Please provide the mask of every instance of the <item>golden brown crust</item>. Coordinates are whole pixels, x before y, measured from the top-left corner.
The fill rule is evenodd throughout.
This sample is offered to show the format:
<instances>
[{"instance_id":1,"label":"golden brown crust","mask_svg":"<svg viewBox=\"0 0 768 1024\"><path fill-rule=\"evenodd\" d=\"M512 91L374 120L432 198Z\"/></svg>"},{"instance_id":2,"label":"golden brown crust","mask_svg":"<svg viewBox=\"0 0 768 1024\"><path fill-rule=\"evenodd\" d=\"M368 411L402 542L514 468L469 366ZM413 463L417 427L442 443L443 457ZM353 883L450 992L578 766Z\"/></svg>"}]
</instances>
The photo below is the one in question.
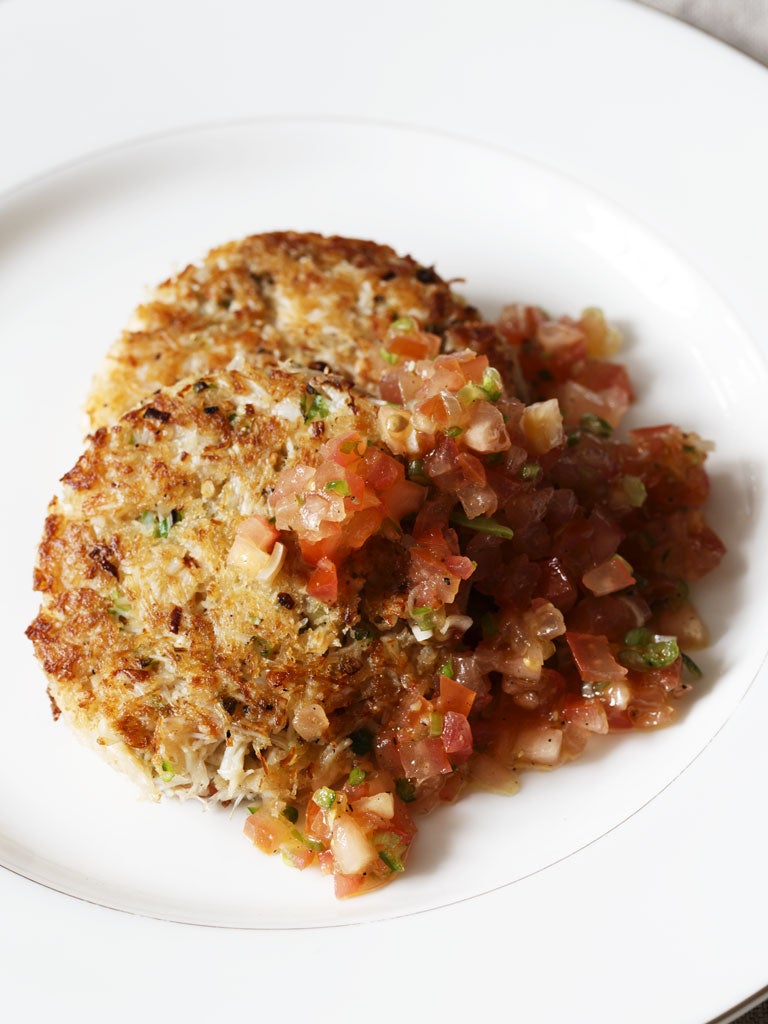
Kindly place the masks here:
<instances>
[{"instance_id":1,"label":"golden brown crust","mask_svg":"<svg viewBox=\"0 0 768 1024\"><path fill-rule=\"evenodd\" d=\"M270 515L267 500L280 470L296 462L316 464L323 441L301 415L300 404L310 388L324 393L330 413L323 421L330 435L354 430L375 438L377 406L343 379L315 372L274 367L215 373L164 390L90 438L85 452L63 479L63 494L49 509L34 579L44 603L27 633L48 676L53 705L113 759L160 790L228 799L269 789L286 793L322 776L321 758L344 757L346 732L387 705L406 677L400 644L386 646L354 636L362 607L369 616L397 601L397 573L387 572L395 558L380 539L366 558L352 559L341 574L339 603L330 608L306 596L308 568L289 536L285 564L275 580L263 584L227 563L236 528L248 514ZM298 704L320 701L331 721L319 745L298 739L290 723ZM368 587L366 576L390 578L390 590L382 580Z\"/></svg>"},{"instance_id":2,"label":"golden brown crust","mask_svg":"<svg viewBox=\"0 0 768 1024\"><path fill-rule=\"evenodd\" d=\"M236 356L261 364L287 358L303 365L324 364L366 389L375 386L381 368L376 357L388 324L397 316L414 316L422 326L441 334L451 325L476 315L433 270L370 241L288 232L255 235L213 249L199 265L192 265L156 288L150 300L138 308L131 326L114 344L85 407L94 429L112 423L118 416L156 390L188 376L199 376L227 367Z\"/></svg>"}]
</instances>

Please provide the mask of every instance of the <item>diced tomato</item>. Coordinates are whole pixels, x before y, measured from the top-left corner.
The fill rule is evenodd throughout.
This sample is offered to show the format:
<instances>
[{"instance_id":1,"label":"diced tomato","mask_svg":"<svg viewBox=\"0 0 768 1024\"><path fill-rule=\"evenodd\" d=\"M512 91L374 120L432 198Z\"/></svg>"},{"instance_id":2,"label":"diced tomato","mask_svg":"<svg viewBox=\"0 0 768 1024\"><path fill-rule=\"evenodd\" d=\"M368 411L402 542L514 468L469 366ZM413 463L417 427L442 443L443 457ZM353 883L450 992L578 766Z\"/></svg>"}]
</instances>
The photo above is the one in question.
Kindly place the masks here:
<instances>
[{"instance_id":1,"label":"diced tomato","mask_svg":"<svg viewBox=\"0 0 768 1024\"><path fill-rule=\"evenodd\" d=\"M321 557L307 582L307 592L309 596L328 604L334 604L338 598L338 581L336 565L328 557Z\"/></svg>"},{"instance_id":2,"label":"diced tomato","mask_svg":"<svg viewBox=\"0 0 768 1024\"><path fill-rule=\"evenodd\" d=\"M306 830L309 835L318 840L326 844L330 843L331 833L331 823L328 817L320 807L310 798L307 803L306 812Z\"/></svg>"},{"instance_id":3,"label":"diced tomato","mask_svg":"<svg viewBox=\"0 0 768 1024\"><path fill-rule=\"evenodd\" d=\"M398 333L392 332L385 346L390 353L409 359L416 360L430 359L436 356L440 349L441 340L438 336L419 331L404 333Z\"/></svg>"},{"instance_id":4,"label":"diced tomato","mask_svg":"<svg viewBox=\"0 0 768 1024\"><path fill-rule=\"evenodd\" d=\"M271 553L280 534L278 530L264 517L257 514L253 514L242 521L237 528L237 534L246 538L267 554Z\"/></svg>"},{"instance_id":5,"label":"diced tomato","mask_svg":"<svg viewBox=\"0 0 768 1024\"><path fill-rule=\"evenodd\" d=\"M578 591L557 557L550 559L540 567L542 571L538 586L538 591L540 595L564 612L568 611L576 601L578 596Z\"/></svg>"},{"instance_id":6,"label":"diced tomato","mask_svg":"<svg viewBox=\"0 0 768 1024\"><path fill-rule=\"evenodd\" d=\"M575 633L570 631L565 634L567 642L578 668L582 680L586 682L609 682L623 680L627 674L627 669L620 665L614 657L609 643L606 637Z\"/></svg>"},{"instance_id":7,"label":"diced tomato","mask_svg":"<svg viewBox=\"0 0 768 1024\"><path fill-rule=\"evenodd\" d=\"M293 867L299 870L303 870L310 866L316 859L316 853L303 844L298 840L296 840L282 850L285 860Z\"/></svg>"},{"instance_id":8,"label":"diced tomato","mask_svg":"<svg viewBox=\"0 0 768 1024\"><path fill-rule=\"evenodd\" d=\"M604 392L610 389L615 389L622 392L628 406L634 399L634 392L626 368L623 364L601 359L595 359L587 358L573 377L577 382L595 392Z\"/></svg>"},{"instance_id":9,"label":"diced tomato","mask_svg":"<svg viewBox=\"0 0 768 1024\"><path fill-rule=\"evenodd\" d=\"M361 888L365 879L362 874L350 875L346 875L334 873L334 895L339 899L347 898L356 894Z\"/></svg>"},{"instance_id":10,"label":"diced tomato","mask_svg":"<svg viewBox=\"0 0 768 1024\"><path fill-rule=\"evenodd\" d=\"M471 711L476 695L474 691L448 676L441 675L439 683L440 692L436 705L437 710L444 714L448 712L454 712L467 717Z\"/></svg>"},{"instance_id":11,"label":"diced tomato","mask_svg":"<svg viewBox=\"0 0 768 1024\"><path fill-rule=\"evenodd\" d=\"M377 447L371 446L367 450L361 464L360 471L366 483L376 491L382 491L391 487L400 479L404 478L404 471L401 464Z\"/></svg>"},{"instance_id":12,"label":"diced tomato","mask_svg":"<svg viewBox=\"0 0 768 1024\"><path fill-rule=\"evenodd\" d=\"M403 478L394 483L389 489L381 494L381 499L389 517L398 523L404 518L418 511L426 497L427 489L416 483Z\"/></svg>"},{"instance_id":13,"label":"diced tomato","mask_svg":"<svg viewBox=\"0 0 768 1024\"><path fill-rule=\"evenodd\" d=\"M264 811L257 811L246 818L244 825L244 833L263 853L274 854L280 847L281 843L285 841L289 833L288 822L283 821Z\"/></svg>"},{"instance_id":14,"label":"diced tomato","mask_svg":"<svg viewBox=\"0 0 768 1024\"><path fill-rule=\"evenodd\" d=\"M444 774L450 773L452 769L440 737L431 737L425 739L413 741L408 740L402 741L399 745L399 752L405 775L409 779L419 782Z\"/></svg>"},{"instance_id":15,"label":"diced tomato","mask_svg":"<svg viewBox=\"0 0 768 1024\"><path fill-rule=\"evenodd\" d=\"M620 642L628 631L644 626L650 616L650 609L644 600L636 594L630 595L613 594L600 597L586 597L568 614L568 625L573 632L587 634L597 634L605 636L612 642ZM665 633L673 630L660 630Z\"/></svg>"},{"instance_id":16,"label":"diced tomato","mask_svg":"<svg viewBox=\"0 0 768 1024\"><path fill-rule=\"evenodd\" d=\"M368 447L366 439L356 432L351 432L328 442L323 448L323 455L330 460L341 466L348 466L353 464L365 455Z\"/></svg>"},{"instance_id":17,"label":"diced tomato","mask_svg":"<svg viewBox=\"0 0 768 1024\"><path fill-rule=\"evenodd\" d=\"M388 822L387 831L397 834L408 849L416 834L417 829L413 819L402 800L396 797L394 802L395 804L395 813L393 818Z\"/></svg>"},{"instance_id":18,"label":"diced tomato","mask_svg":"<svg viewBox=\"0 0 768 1024\"><path fill-rule=\"evenodd\" d=\"M453 711L447 711L443 716L443 728L440 738L446 753L453 764L461 763L469 758L473 751L473 739L470 725L466 717Z\"/></svg>"},{"instance_id":19,"label":"diced tomato","mask_svg":"<svg viewBox=\"0 0 768 1024\"><path fill-rule=\"evenodd\" d=\"M614 554L599 565L587 571L582 578L583 585L597 596L607 595L631 586L636 582L635 578L632 574L631 566L619 554Z\"/></svg>"},{"instance_id":20,"label":"diced tomato","mask_svg":"<svg viewBox=\"0 0 768 1024\"><path fill-rule=\"evenodd\" d=\"M562 383L557 387L555 396L562 411L565 424L570 427L578 427L584 415L596 416L605 421L612 427L617 427L631 404L623 391L617 388L611 388L600 391L594 391L573 380L569 380Z\"/></svg>"},{"instance_id":21,"label":"diced tomato","mask_svg":"<svg viewBox=\"0 0 768 1024\"><path fill-rule=\"evenodd\" d=\"M247 817L244 826L244 834L263 852L269 854L280 852L293 867L302 870L311 864L315 859L315 853L303 839L300 833L291 826L285 818L275 816L266 810L259 810Z\"/></svg>"},{"instance_id":22,"label":"diced tomato","mask_svg":"<svg viewBox=\"0 0 768 1024\"><path fill-rule=\"evenodd\" d=\"M453 575L463 580L469 579L474 572L476 567L472 560L463 556L447 555L444 560L445 568Z\"/></svg>"},{"instance_id":23,"label":"diced tomato","mask_svg":"<svg viewBox=\"0 0 768 1024\"><path fill-rule=\"evenodd\" d=\"M439 800L442 802L452 802L458 798L466 782L465 776L459 772L454 772L451 776L446 776L444 784L441 787L439 793Z\"/></svg>"},{"instance_id":24,"label":"diced tomato","mask_svg":"<svg viewBox=\"0 0 768 1024\"><path fill-rule=\"evenodd\" d=\"M416 407L416 411L421 415L429 417L437 428L445 428L451 423L453 416L453 409L451 403L455 404L455 399L450 398L450 395L444 392L440 392L431 396Z\"/></svg>"},{"instance_id":25,"label":"diced tomato","mask_svg":"<svg viewBox=\"0 0 768 1024\"><path fill-rule=\"evenodd\" d=\"M400 778L403 774L403 765L393 735L379 734L374 743L374 750L376 754L376 764L385 771L391 772L396 778Z\"/></svg>"}]
</instances>

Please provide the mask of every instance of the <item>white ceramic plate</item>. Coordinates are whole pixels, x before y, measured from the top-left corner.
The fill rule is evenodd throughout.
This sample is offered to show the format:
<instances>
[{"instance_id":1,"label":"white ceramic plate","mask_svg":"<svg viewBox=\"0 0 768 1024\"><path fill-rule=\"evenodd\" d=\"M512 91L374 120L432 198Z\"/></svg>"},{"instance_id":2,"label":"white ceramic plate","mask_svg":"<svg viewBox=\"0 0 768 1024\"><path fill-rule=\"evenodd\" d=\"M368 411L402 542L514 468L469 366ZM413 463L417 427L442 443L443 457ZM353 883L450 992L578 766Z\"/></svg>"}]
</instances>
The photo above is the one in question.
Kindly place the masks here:
<instances>
[{"instance_id":1,"label":"white ceramic plate","mask_svg":"<svg viewBox=\"0 0 768 1024\"><path fill-rule=\"evenodd\" d=\"M767 556L757 540L766 531L766 369L749 299L732 311L730 276L679 254L691 235L664 239L604 196L508 145L484 145L438 130L324 116L308 102L309 115L260 116L176 131L147 119L153 137L113 147L11 189L0 202L0 300L5 392L0 416L7 441L2 527L8 543L1 622L7 664L0 713L8 728L0 755L0 861L13 872L2 877L19 935L27 936L32 909L41 906L56 928L71 929L107 978L115 964L103 955L99 933L162 957L142 961L153 982L207 954L214 978L238 978L231 994L252 997L255 976L259 1012L280 1010L293 977L334 967L340 988L364 1001L373 973L429 964L427 991L414 990L412 1006L458 1018L462 1007L490 1005L507 991L506 969L515 973L513 1003L526 1020L558 1020L576 1000L596 1023L613 1020L617 1003L642 975L642 994L622 1009L622 1019L704 1022L764 985L749 906L740 903L761 878L747 811L759 795L759 721L767 700L759 676L766 649L760 603ZM131 788L50 720L42 676L22 635L37 606L28 584L46 500L80 449L79 409L93 369L145 289L217 243L249 232L288 227L373 237L465 281L464 293L490 315L510 299L524 298L564 312L599 303L626 329L626 360L640 392L634 423L674 420L714 440L712 520L731 550L727 562L697 594L715 642L700 660L706 676L675 729L598 744L582 761L552 775L531 774L514 800L477 794L425 821L405 878L366 899L337 904L318 873L295 873L255 853L239 835L243 815L137 802ZM696 964L726 948L735 954L726 971L703 983ZM33 967L23 942L14 955L20 978ZM267 986L246 968L261 963L277 979ZM131 103L149 111L154 97L138 88ZM61 972L63 963L47 943L45 967ZM566 987L537 998L555 973ZM739 879L718 870L731 859L739 863ZM113 915L70 898L143 916ZM476 998L470 979L491 969ZM739 929L727 945L718 938L727 924ZM113 113L130 123L131 102ZM84 32L107 31L83 17ZM214 932L166 923L219 926ZM50 162L66 154L53 144ZM731 772L737 754L745 770Z\"/></svg>"}]
</instances>

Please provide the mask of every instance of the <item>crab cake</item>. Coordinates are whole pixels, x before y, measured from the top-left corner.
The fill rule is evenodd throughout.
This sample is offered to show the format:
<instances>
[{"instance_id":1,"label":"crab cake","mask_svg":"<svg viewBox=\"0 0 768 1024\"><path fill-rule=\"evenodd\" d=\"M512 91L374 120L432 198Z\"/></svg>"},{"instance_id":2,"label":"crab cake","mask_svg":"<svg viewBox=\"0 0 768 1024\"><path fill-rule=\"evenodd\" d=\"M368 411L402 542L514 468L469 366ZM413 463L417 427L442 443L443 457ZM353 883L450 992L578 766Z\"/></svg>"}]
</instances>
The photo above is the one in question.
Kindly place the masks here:
<instances>
[{"instance_id":1,"label":"crab cake","mask_svg":"<svg viewBox=\"0 0 768 1024\"><path fill-rule=\"evenodd\" d=\"M408 677L407 643L382 642L360 625L361 611L369 620L380 606L389 615L402 587L396 545L378 535L339 570L335 600L319 600L323 589L310 585L317 568L303 558L294 535L274 529L269 498L285 474L312 474L333 438L352 436L361 451L376 452L377 405L340 376L276 366L216 372L163 389L111 426L94 432L82 457L63 479L63 494L51 503L35 572L35 588L43 594L42 608L27 632L47 673L52 706L116 765L155 792L229 800L264 792L293 793L337 775L349 756L350 734L386 706Z\"/></svg>"},{"instance_id":2,"label":"crab cake","mask_svg":"<svg viewBox=\"0 0 768 1024\"><path fill-rule=\"evenodd\" d=\"M375 384L382 367L376 357L387 326L394 320L408 316L440 336L450 324L477 316L475 310L465 304L433 270L407 257L398 256L391 248L368 241L289 232L255 235L212 250L200 264L192 265L156 288L149 301L137 308L131 324L112 347L87 402L86 411L93 429L106 425L159 388L193 375L198 376L226 367L238 354L261 364L287 358L303 365L324 365L354 380L365 389Z\"/></svg>"}]
</instances>

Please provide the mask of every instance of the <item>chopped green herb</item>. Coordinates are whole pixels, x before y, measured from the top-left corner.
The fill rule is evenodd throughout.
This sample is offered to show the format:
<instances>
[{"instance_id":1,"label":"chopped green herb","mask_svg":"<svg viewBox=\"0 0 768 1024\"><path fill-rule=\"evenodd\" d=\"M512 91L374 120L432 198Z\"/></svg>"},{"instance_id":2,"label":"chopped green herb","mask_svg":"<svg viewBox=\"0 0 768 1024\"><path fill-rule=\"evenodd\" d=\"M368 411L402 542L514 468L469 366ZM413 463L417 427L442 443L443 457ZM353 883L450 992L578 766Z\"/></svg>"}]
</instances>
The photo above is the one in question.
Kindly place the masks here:
<instances>
[{"instance_id":1,"label":"chopped green herb","mask_svg":"<svg viewBox=\"0 0 768 1024\"><path fill-rule=\"evenodd\" d=\"M542 472L542 468L539 464L531 462L524 462L519 473L521 479L528 481L536 480Z\"/></svg>"},{"instance_id":2,"label":"chopped green herb","mask_svg":"<svg viewBox=\"0 0 768 1024\"><path fill-rule=\"evenodd\" d=\"M247 808L249 814L253 814L258 813L258 812L261 808L258 806L252 805Z\"/></svg>"},{"instance_id":3,"label":"chopped green herb","mask_svg":"<svg viewBox=\"0 0 768 1024\"><path fill-rule=\"evenodd\" d=\"M131 610L131 606L127 599L119 594L118 589L114 589L109 593L110 604L108 610L109 614L119 618L124 618L130 615Z\"/></svg>"},{"instance_id":4,"label":"chopped green herb","mask_svg":"<svg viewBox=\"0 0 768 1024\"><path fill-rule=\"evenodd\" d=\"M282 816L288 820L291 824L295 824L298 821L299 813L297 808L291 805L286 805L281 812Z\"/></svg>"},{"instance_id":5,"label":"chopped green herb","mask_svg":"<svg viewBox=\"0 0 768 1024\"><path fill-rule=\"evenodd\" d=\"M651 641L640 646L626 647L618 653L618 660L624 667L638 671L647 671L670 666L680 657L680 650L675 637L654 636Z\"/></svg>"},{"instance_id":6,"label":"chopped green herb","mask_svg":"<svg viewBox=\"0 0 768 1024\"><path fill-rule=\"evenodd\" d=\"M701 669L693 659L683 652L681 652L681 656L684 667L690 675L697 679L701 678L703 674Z\"/></svg>"},{"instance_id":7,"label":"chopped green herb","mask_svg":"<svg viewBox=\"0 0 768 1024\"><path fill-rule=\"evenodd\" d=\"M152 529L154 538L167 538L173 526L184 518L182 509L173 509L168 515L162 516L150 510L146 510L140 513L138 520L144 526Z\"/></svg>"},{"instance_id":8,"label":"chopped green herb","mask_svg":"<svg viewBox=\"0 0 768 1024\"><path fill-rule=\"evenodd\" d=\"M477 401L488 401L488 395L484 389L475 383L468 383L461 388L456 394L456 398L460 401L462 405L469 405Z\"/></svg>"},{"instance_id":9,"label":"chopped green herb","mask_svg":"<svg viewBox=\"0 0 768 1024\"><path fill-rule=\"evenodd\" d=\"M425 631L430 631L434 630L435 626L433 617L434 609L429 606L414 607L411 611L411 617L416 623L419 628Z\"/></svg>"},{"instance_id":10,"label":"chopped green herb","mask_svg":"<svg viewBox=\"0 0 768 1024\"><path fill-rule=\"evenodd\" d=\"M442 734L444 721L443 719L443 715L438 712L433 712L430 714L429 729L429 733L430 737L438 737Z\"/></svg>"},{"instance_id":11,"label":"chopped green herb","mask_svg":"<svg viewBox=\"0 0 768 1024\"><path fill-rule=\"evenodd\" d=\"M471 519L458 509L455 509L450 516L450 521L457 525L463 526L477 531L494 535L507 539L512 539L514 535L513 530L508 527L498 523L493 518L482 516L478 516Z\"/></svg>"},{"instance_id":12,"label":"chopped green herb","mask_svg":"<svg viewBox=\"0 0 768 1024\"><path fill-rule=\"evenodd\" d=\"M375 831L371 837L373 844L379 849L384 849L392 851L404 848L403 836L400 833L392 831Z\"/></svg>"},{"instance_id":13,"label":"chopped green herb","mask_svg":"<svg viewBox=\"0 0 768 1024\"><path fill-rule=\"evenodd\" d=\"M404 865L401 859L397 854L390 850L381 850L379 853L379 857L392 872L400 872L404 871Z\"/></svg>"},{"instance_id":14,"label":"chopped green herb","mask_svg":"<svg viewBox=\"0 0 768 1024\"><path fill-rule=\"evenodd\" d=\"M324 786L320 788L313 793L312 799L315 804L322 809L329 810L333 805L336 799L336 793L333 789Z\"/></svg>"},{"instance_id":15,"label":"chopped green herb","mask_svg":"<svg viewBox=\"0 0 768 1024\"><path fill-rule=\"evenodd\" d=\"M456 426L451 426L445 430L445 437L451 438L456 437L463 433L463 428Z\"/></svg>"},{"instance_id":16,"label":"chopped green herb","mask_svg":"<svg viewBox=\"0 0 768 1024\"><path fill-rule=\"evenodd\" d=\"M356 641L361 641L370 640L372 637L372 630L362 627L353 630L353 636Z\"/></svg>"},{"instance_id":17,"label":"chopped green herb","mask_svg":"<svg viewBox=\"0 0 768 1024\"><path fill-rule=\"evenodd\" d=\"M592 435L606 438L612 435L613 429L610 423L601 417L591 413L586 413L581 416L579 423L581 430Z\"/></svg>"},{"instance_id":18,"label":"chopped green herb","mask_svg":"<svg viewBox=\"0 0 768 1024\"><path fill-rule=\"evenodd\" d=\"M582 683L581 690L581 695L586 698L591 698L598 697L605 688L609 685L607 681L586 681Z\"/></svg>"},{"instance_id":19,"label":"chopped green herb","mask_svg":"<svg viewBox=\"0 0 768 1024\"><path fill-rule=\"evenodd\" d=\"M158 519L155 529L155 536L159 538L167 538L173 525L173 519L171 514Z\"/></svg>"},{"instance_id":20,"label":"chopped green herb","mask_svg":"<svg viewBox=\"0 0 768 1024\"><path fill-rule=\"evenodd\" d=\"M496 403L501 396L503 388L502 378L498 370L493 367L488 367L485 372L480 386L489 401Z\"/></svg>"},{"instance_id":21,"label":"chopped green herb","mask_svg":"<svg viewBox=\"0 0 768 1024\"><path fill-rule=\"evenodd\" d=\"M627 632L624 637L624 644L627 646L644 646L652 641L653 635L650 630L643 628L637 628Z\"/></svg>"},{"instance_id":22,"label":"chopped green herb","mask_svg":"<svg viewBox=\"0 0 768 1024\"><path fill-rule=\"evenodd\" d=\"M263 638L258 635L253 635L250 642L256 646L259 650L260 657L266 658L270 657L275 651L275 646L270 644Z\"/></svg>"},{"instance_id":23,"label":"chopped green herb","mask_svg":"<svg viewBox=\"0 0 768 1024\"><path fill-rule=\"evenodd\" d=\"M416 796L415 785L408 778L401 778L396 781L395 785L397 796L405 803L409 803L414 801Z\"/></svg>"},{"instance_id":24,"label":"chopped green herb","mask_svg":"<svg viewBox=\"0 0 768 1024\"><path fill-rule=\"evenodd\" d=\"M352 732L349 736L353 753L359 756L363 756L369 753L373 747L373 737L369 730L361 728Z\"/></svg>"},{"instance_id":25,"label":"chopped green herb","mask_svg":"<svg viewBox=\"0 0 768 1024\"><path fill-rule=\"evenodd\" d=\"M380 350L380 355L385 361L391 365L397 365L399 357L395 354L388 351L386 348L382 347Z\"/></svg>"},{"instance_id":26,"label":"chopped green herb","mask_svg":"<svg viewBox=\"0 0 768 1024\"><path fill-rule=\"evenodd\" d=\"M163 782L170 783L175 775L175 771L171 762L164 760L161 763L161 770L159 774Z\"/></svg>"},{"instance_id":27,"label":"chopped green herb","mask_svg":"<svg viewBox=\"0 0 768 1024\"><path fill-rule=\"evenodd\" d=\"M423 460L417 459L409 462L408 467L408 477L415 482L422 483L428 483L428 478L425 472Z\"/></svg>"},{"instance_id":28,"label":"chopped green herb","mask_svg":"<svg viewBox=\"0 0 768 1024\"><path fill-rule=\"evenodd\" d=\"M401 333L407 333L418 330L415 321L410 317L404 316L396 318L390 325L390 330L391 330Z\"/></svg>"},{"instance_id":29,"label":"chopped green herb","mask_svg":"<svg viewBox=\"0 0 768 1024\"><path fill-rule=\"evenodd\" d=\"M318 393L302 395L300 406L303 417L305 422L310 422L316 419L322 419L328 416L330 411L326 398L322 395Z\"/></svg>"},{"instance_id":30,"label":"chopped green herb","mask_svg":"<svg viewBox=\"0 0 768 1024\"><path fill-rule=\"evenodd\" d=\"M450 659L442 665L439 671L441 676L445 676L451 679L455 679L453 664L452 658L448 658Z\"/></svg>"},{"instance_id":31,"label":"chopped green herb","mask_svg":"<svg viewBox=\"0 0 768 1024\"><path fill-rule=\"evenodd\" d=\"M403 530L396 520L391 517L387 517L382 524L382 532L386 526L388 532L384 532L388 539L392 540L392 535L397 538L403 535Z\"/></svg>"},{"instance_id":32,"label":"chopped green herb","mask_svg":"<svg viewBox=\"0 0 768 1024\"><path fill-rule=\"evenodd\" d=\"M346 497L350 496L351 492L348 484L345 480L341 479L337 480L332 480L327 482L324 488L326 491L333 492L342 496Z\"/></svg>"},{"instance_id":33,"label":"chopped green herb","mask_svg":"<svg viewBox=\"0 0 768 1024\"><path fill-rule=\"evenodd\" d=\"M322 852L325 848L324 844L320 841L309 837L298 829L292 829L291 834L293 838L312 851L317 853Z\"/></svg>"},{"instance_id":34,"label":"chopped green herb","mask_svg":"<svg viewBox=\"0 0 768 1024\"><path fill-rule=\"evenodd\" d=\"M358 766L354 766L350 772L348 779L350 786L358 786L364 781L367 775L366 771L362 768Z\"/></svg>"}]
</instances>

